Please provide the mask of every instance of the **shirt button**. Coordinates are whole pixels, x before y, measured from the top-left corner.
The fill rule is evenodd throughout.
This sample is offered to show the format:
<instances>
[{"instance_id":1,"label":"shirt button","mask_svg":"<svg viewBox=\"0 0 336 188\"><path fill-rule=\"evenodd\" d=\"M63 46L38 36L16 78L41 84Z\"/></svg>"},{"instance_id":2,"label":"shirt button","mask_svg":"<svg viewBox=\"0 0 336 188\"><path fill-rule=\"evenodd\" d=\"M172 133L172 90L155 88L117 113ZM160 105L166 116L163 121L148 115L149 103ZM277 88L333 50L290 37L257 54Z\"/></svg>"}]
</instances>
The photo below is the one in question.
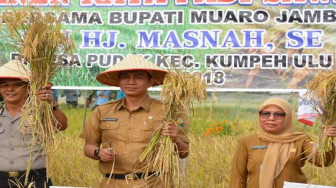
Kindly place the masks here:
<instances>
[{"instance_id":1,"label":"shirt button","mask_svg":"<svg viewBox=\"0 0 336 188\"><path fill-rule=\"evenodd\" d=\"M131 117L134 117L134 114L132 114Z\"/></svg>"},{"instance_id":2,"label":"shirt button","mask_svg":"<svg viewBox=\"0 0 336 188\"><path fill-rule=\"evenodd\" d=\"M11 148L12 152L14 149L15 148Z\"/></svg>"},{"instance_id":3,"label":"shirt button","mask_svg":"<svg viewBox=\"0 0 336 188\"><path fill-rule=\"evenodd\" d=\"M12 162L11 160L11 164L14 164L13 160Z\"/></svg>"}]
</instances>

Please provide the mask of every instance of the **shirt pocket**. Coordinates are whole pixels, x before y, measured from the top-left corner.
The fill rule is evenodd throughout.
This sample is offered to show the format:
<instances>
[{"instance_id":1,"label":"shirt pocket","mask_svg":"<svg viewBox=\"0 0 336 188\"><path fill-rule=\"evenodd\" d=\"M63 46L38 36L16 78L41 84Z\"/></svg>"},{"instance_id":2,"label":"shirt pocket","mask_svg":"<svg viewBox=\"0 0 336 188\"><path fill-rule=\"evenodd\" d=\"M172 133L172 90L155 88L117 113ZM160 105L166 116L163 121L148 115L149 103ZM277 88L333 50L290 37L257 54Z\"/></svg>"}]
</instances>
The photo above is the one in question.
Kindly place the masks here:
<instances>
[{"instance_id":1,"label":"shirt pocket","mask_svg":"<svg viewBox=\"0 0 336 188\"><path fill-rule=\"evenodd\" d=\"M151 119L153 120L148 120L143 123L144 124L140 126L139 129L136 130L135 135L135 141L138 142L142 143L146 143L148 144L154 136L161 126L162 124L162 119Z\"/></svg>"},{"instance_id":2,"label":"shirt pocket","mask_svg":"<svg viewBox=\"0 0 336 188\"><path fill-rule=\"evenodd\" d=\"M101 124L101 129L104 130L114 130L118 129L120 125L119 122L115 121L102 121Z\"/></svg>"},{"instance_id":3,"label":"shirt pocket","mask_svg":"<svg viewBox=\"0 0 336 188\"><path fill-rule=\"evenodd\" d=\"M17 125L17 126L14 131L14 134L20 135L21 134L24 138L26 134L27 135L31 135L30 136L34 133L34 135L37 135L37 128L39 127L35 126L32 126L34 125L30 124L26 121L21 124L20 120L16 120L15 122ZM20 122L17 122L18 121Z\"/></svg>"},{"instance_id":4,"label":"shirt pocket","mask_svg":"<svg viewBox=\"0 0 336 188\"><path fill-rule=\"evenodd\" d=\"M158 130L163 124L163 119L160 117L156 117L152 119L150 119L148 118L144 123L142 127L144 129L151 129Z\"/></svg>"},{"instance_id":5,"label":"shirt pocket","mask_svg":"<svg viewBox=\"0 0 336 188\"><path fill-rule=\"evenodd\" d=\"M33 146L38 147L42 141L40 137L39 137L37 132L36 127L30 127L30 126L26 124L21 127L20 127L16 130L15 130L14 134L17 136L21 137L22 141L21 144L23 144L25 146ZM36 130L33 130L34 129Z\"/></svg>"},{"instance_id":6,"label":"shirt pocket","mask_svg":"<svg viewBox=\"0 0 336 188\"><path fill-rule=\"evenodd\" d=\"M116 141L122 139L124 139L119 135L120 129L120 123L116 121L102 121L100 127L102 131L102 141L103 147L105 147L105 145L109 145L107 143L111 141L115 142Z\"/></svg>"},{"instance_id":7,"label":"shirt pocket","mask_svg":"<svg viewBox=\"0 0 336 188\"><path fill-rule=\"evenodd\" d=\"M34 132L34 135L37 135L37 130L33 130L34 128L35 127L31 127L27 125L24 125L23 130L18 130L22 132L22 134L27 135L25 134L30 135L32 135Z\"/></svg>"}]
</instances>

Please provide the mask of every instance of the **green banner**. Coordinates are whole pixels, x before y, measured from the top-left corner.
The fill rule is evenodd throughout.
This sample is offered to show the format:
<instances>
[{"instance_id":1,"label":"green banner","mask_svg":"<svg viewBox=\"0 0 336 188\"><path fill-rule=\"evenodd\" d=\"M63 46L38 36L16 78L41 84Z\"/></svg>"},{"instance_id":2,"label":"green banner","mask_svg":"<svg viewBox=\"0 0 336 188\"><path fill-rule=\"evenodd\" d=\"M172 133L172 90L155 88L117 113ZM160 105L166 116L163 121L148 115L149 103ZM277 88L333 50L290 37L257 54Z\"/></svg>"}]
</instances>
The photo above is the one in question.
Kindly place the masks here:
<instances>
[{"instance_id":1,"label":"green banner","mask_svg":"<svg viewBox=\"0 0 336 188\"><path fill-rule=\"evenodd\" d=\"M55 16L61 21L68 32L76 41L75 65L61 70L53 81L55 86L90 87L103 87L95 79L96 75L111 66L117 63L129 54L141 54L152 62L165 69L177 68L192 72L201 72L210 89L303 89L317 71L325 71L333 68L336 42L336 11L335 7L336 1L316 0L262 0L258 1L248 0L195 0L191 1L181 0L49 0L0 0L0 4L2 12L13 7L18 8L27 5L38 6L47 14ZM16 56L3 39L0 43L2 63ZM63 11L56 11L55 6L62 7ZM70 59L64 56L64 62L68 63Z\"/></svg>"}]
</instances>

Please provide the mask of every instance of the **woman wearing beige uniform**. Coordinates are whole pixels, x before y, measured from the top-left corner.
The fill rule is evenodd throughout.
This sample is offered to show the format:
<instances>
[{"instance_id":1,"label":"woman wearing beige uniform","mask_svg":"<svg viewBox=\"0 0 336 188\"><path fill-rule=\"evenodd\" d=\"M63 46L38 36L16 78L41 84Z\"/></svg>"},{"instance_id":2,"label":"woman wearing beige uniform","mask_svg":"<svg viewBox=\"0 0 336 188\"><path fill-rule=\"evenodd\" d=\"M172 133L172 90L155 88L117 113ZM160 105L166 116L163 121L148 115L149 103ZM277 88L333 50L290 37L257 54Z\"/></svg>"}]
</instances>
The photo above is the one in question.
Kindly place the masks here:
<instances>
[{"instance_id":1,"label":"woman wearing beige uniform","mask_svg":"<svg viewBox=\"0 0 336 188\"><path fill-rule=\"evenodd\" d=\"M298 132L292 132L293 126L293 120L292 111L289 103L283 99L277 98L272 98L265 101L261 106L259 110L259 129L257 134L252 135L245 137L239 142L233 161L231 177L231 188L283 188L284 181L291 182L306 183L307 179L301 169L303 167L306 160L317 166L330 166L333 162L335 158L335 148L333 143L332 149L325 153L325 158L323 162L320 154L314 151L314 143L306 134ZM330 137L336 137L336 126L324 126L324 133Z\"/></svg>"}]
</instances>

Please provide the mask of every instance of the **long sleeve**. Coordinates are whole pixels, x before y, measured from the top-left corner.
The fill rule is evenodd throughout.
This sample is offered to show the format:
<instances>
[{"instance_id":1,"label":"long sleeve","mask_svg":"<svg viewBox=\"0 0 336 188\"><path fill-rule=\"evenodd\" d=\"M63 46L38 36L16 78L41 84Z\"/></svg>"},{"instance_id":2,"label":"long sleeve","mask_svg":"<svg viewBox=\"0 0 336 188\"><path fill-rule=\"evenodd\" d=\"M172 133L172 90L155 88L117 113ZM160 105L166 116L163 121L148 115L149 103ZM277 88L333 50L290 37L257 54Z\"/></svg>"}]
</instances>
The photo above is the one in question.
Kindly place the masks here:
<instances>
[{"instance_id":1,"label":"long sleeve","mask_svg":"<svg viewBox=\"0 0 336 188\"><path fill-rule=\"evenodd\" d=\"M247 147L244 141L245 140L240 140L237 147L232 164L231 175L231 182L230 187L233 188L246 188L247 186L247 178L248 174L247 167L247 162L248 156Z\"/></svg>"},{"instance_id":2,"label":"long sleeve","mask_svg":"<svg viewBox=\"0 0 336 188\"><path fill-rule=\"evenodd\" d=\"M307 157L308 161L316 166L320 167L323 166L327 166L325 167L332 165L335 159L335 147L333 143L332 146L331 150L325 152L324 155L324 160L323 157L320 152L315 151L316 149L316 143L315 143L310 139L306 139L303 146L304 148L304 156Z\"/></svg>"}]
</instances>

